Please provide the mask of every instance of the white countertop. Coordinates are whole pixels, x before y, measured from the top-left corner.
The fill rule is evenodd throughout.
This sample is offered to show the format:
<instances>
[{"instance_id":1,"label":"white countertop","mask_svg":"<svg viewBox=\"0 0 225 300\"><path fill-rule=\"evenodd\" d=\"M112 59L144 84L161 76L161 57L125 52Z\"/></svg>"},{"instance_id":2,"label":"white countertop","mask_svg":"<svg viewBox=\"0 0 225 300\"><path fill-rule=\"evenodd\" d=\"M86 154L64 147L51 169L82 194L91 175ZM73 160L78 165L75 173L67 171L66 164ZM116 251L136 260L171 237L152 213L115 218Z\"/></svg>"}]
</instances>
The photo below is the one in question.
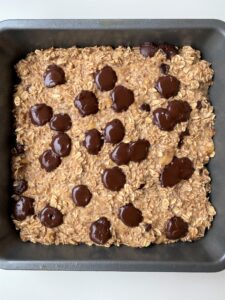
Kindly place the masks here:
<instances>
[{"instance_id":1,"label":"white countertop","mask_svg":"<svg viewBox=\"0 0 225 300\"><path fill-rule=\"evenodd\" d=\"M105 299L109 300L113 299L134 300L132 299L172 300L176 299L207 300L211 299L220 300L225 300L225 294L224 286L225 282L225 271L218 273L145 273L91 272L57 272L35 271L8 271L0 270L0 300L22 299L25 300L29 297L33 300L40 299L64 299L73 299L86 300ZM6 0L0 0L0 20L14 18L14 19L29 18L149 18L213 18L220 19L225 21L225 0L163 0L115 0L111 1L103 0Z\"/></svg>"}]
</instances>

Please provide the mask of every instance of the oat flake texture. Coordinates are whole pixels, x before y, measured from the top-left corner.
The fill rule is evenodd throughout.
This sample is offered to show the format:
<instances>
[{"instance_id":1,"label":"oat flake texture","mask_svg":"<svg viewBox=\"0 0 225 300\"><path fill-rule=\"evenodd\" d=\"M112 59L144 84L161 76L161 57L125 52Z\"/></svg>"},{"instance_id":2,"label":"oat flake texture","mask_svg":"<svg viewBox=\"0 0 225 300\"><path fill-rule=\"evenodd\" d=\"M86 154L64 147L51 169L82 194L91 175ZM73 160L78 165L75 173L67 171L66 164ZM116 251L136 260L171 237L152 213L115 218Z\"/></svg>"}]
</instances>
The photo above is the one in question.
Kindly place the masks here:
<instances>
[{"instance_id":1,"label":"oat flake texture","mask_svg":"<svg viewBox=\"0 0 225 300\"><path fill-rule=\"evenodd\" d=\"M160 50L151 58L142 56L138 48L120 47L113 49L107 46L97 47L37 50L18 62L15 68L22 82L16 86L13 112L15 117L17 141L25 146L25 153L12 158L13 175L15 180L24 179L28 181L28 188L22 196L34 198L34 214L21 221L13 220L22 240L45 244L76 244L83 243L93 245L89 235L91 223L105 216L111 223L111 237L104 246L125 244L131 247L145 247L153 243L172 243L176 241L167 239L165 233L166 223L174 216L181 217L188 225L188 234L180 239L184 241L192 241L203 237L206 229L210 228L215 211L208 198L210 187L209 172L204 166L215 153L212 138L214 134L214 113L208 97L208 89L212 82L213 71L207 61L201 60L199 51L187 46L182 47L176 55L169 60ZM120 166L126 176L126 185L118 192L111 191L102 186L101 175L104 169L116 166L109 156L116 145L105 142L98 155L90 155L82 144L86 131L95 128L102 133L105 125L113 119L119 119L125 127L125 135L123 139L125 143L142 139L148 140L150 145L148 157L139 163L133 162ZM53 108L54 114L65 113L71 117L72 126L67 132L73 142L70 155L63 157L60 166L50 173L40 167L39 156L49 148L54 133L47 124L43 126L35 126L30 121L29 108L37 103L44 103ZM116 85L122 85L134 92L135 100L126 112L117 113L111 108L112 102L110 95L111 91L103 92L98 89L92 75L106 65L112 67L118 78ZM169 100L183 100L188 102L192 109L190 120L177 124L172 132L163 131L153 124L153 111L158 107L166 108ZM159 178L163 167L171 162L174 157L188 157L193 163L195 170L190 180L183 180L172 188L162 188ZM169 74L180 80L180 90L176 96L168 100L161 97L155 88L155 83L162 74L160 68L162 63L169 65ZM81 116L74 104L74 99L83 89L94 92L99 102L99 113L84 117ZM143 220L137 227L128 227L118 217L119 208L130 202L142 212ZM37 214L47 205L57 208L64 215L62 225L52 228L47 228L41 224ZM66 83L50 88L45 87L43 77L46 68L52 64L60 66L65 72ZM93 196L87 207L77 207L72 199L72 188L77 185L87 185ZM190 134L184 137L182 148L178 148L179 135L188 128ZM147 112L140 109L143 103L150 104L151 111ZM151 224L151 231L146 231L146 224ZM197 109L198 100L202 105L201 109Z\"/></svg>"}]
</instances>

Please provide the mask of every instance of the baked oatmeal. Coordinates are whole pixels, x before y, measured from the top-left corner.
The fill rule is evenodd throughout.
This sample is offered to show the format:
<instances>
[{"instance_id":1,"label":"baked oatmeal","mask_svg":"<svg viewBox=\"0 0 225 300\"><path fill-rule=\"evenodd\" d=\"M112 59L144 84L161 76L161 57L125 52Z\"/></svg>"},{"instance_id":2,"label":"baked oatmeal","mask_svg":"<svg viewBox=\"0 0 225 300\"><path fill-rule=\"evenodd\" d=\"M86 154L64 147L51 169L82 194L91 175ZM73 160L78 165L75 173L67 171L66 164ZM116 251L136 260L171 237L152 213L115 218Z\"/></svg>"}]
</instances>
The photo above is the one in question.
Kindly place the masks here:
<instances>
[{"instance_id":1,"label":"baked oatmeal","mask_svg":"<svg viewBox=\"0 0 225 300\"><path fill-rule=\"evenodd\" d=\"M189 46L178 48L173 45L146 43L139 47L132 48L118 47L114 49L108 46L79 48L36 50L16 65L16 70L21 81L16 87L14 98L14 110L16 133L16 144L12 151L13 187L13 220L22 240L47 244L94 244L106 246L123 244L133 247L145 247L151 244L170 243L178 241L192 241L204 236L206 229L210 228L216 210L209 201L210 177L205 165L215 153L212 138L214 134L214 113L208 97L208 89L212 83L213 71L208 62L201 59L200 52Z\"/></svg>"}]
</instances>

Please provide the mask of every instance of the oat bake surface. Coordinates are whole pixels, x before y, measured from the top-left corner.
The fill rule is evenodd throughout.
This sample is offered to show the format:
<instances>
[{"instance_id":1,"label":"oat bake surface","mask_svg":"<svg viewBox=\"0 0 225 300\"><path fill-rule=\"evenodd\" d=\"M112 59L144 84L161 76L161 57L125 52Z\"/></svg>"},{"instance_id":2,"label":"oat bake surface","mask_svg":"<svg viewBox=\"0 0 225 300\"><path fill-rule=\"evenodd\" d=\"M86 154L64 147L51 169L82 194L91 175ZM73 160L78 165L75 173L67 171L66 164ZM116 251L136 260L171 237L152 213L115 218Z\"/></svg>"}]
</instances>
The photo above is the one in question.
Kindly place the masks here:
<instances>
[{"instance_id":1,"label":"oat bake surface","mask_svg":"<svg viewBox=\"0 0 225 300\"><path fill-rule=\"evenodd\" d=\"M12 167L15 180L27 179L28 186L23 195L34 199L34 215L29 215L22 221L14 219L22 240L50 244L76 244L80 243L93 244L89 232L93 222L104 216L110 223L110 235L104 246L124 244L133 247L144 247L154 243L170 243L178 240L168 238L164 230L172 217L181 217L188 226L187 234L180 238L184 241L191 241L204 236L205 230L210 227L215 211L208 199L210 188L210 179L208 171L204 166L214 154L214 147L212 137L214 133L214 118L213 109L208 100L208 88L212 83L213 72L208 62L200 59L200 52L188 46L181 47L178 54L169 59L162 51L157 51L153 57L144 57L138 48L119 48L104 47L36 50L18 63L16 69L22 82L17 86L14 98L17 142L25 146L25 153L12 157ZM83 145L85 133L94 128L102 132L108 122L118 118L126 128L123 142L127 143L141 139L147 140L150 144L149 153L146 159L138 163L132 161L128 164L119 166L126 176L126 183L120 191L110 191L102 184L102 174L105 169L117 166L109 156L116 145L105 142L97 155L91 155ZM48 172L40 166L39 156L46 150L50 149L50 144L55 133L48 124L41 126L36 126L31 123L29 114L30 108L38 103L44 103L53 108L54 114L67 113L72 121L72 127L66 132L72 140L71 154L62 158L61 164L52 172ZM107 65L112 67L117 76L116 86L120 84L133 91L135 100L126 111L118 113L112 109L111 91L101 91L94 82L93 74ZM163 131L153 123L153 112L158 108L166 108L171 100L182 100L188 102L192 109L189 121L177 123L172 131ZM174 157L182 158L187 157L193 162L194 172L190 179L181 181L172 187L163 187L160 183L160 175L164 167L172 162ZM162 74L162 62L170 66L166 71L180 81L180 88L178 94L168 100L162 97L155 87L157 80ZM74 99L83 90L93 91L99 102L99 113L83 117L74 105ZM65 83L51 88L46 88L43 81L43 75L47 67L52 64L56 64L65 70ZM142 218L138 226L131 227L124 224L118 216L121 207L131 203L141 212ZM48 205L57 208L63 215L63 223L53 228L45 227L38 214ZM78 207L72 200L72 189L78 185L87 185L93 196L86 207ZM182 142L180 137L187 129ZM14 196L14 201L18 200L18 196Z\"/></svg>"}]
</instances>

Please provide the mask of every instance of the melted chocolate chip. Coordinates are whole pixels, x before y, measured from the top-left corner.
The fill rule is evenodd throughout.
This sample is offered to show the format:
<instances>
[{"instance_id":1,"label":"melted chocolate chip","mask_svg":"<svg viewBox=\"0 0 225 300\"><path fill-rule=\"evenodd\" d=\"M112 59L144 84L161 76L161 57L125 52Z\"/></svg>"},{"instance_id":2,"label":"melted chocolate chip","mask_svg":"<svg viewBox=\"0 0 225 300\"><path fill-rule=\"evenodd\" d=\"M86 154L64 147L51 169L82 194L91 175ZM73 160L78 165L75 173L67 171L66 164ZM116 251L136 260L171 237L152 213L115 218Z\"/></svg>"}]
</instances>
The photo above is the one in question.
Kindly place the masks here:
<instances>
[{"instance_id":1,"label":"melted chocolate chip","mask_svg":"<svg viewBox=\"0 0 225 300\"><path fill-rule=\"evenodd\" d=\"M147 158L150 146L150 144L147 140L141 139L138 140L134 142L131 142L129 146L129 156L131 161L136 162L140 162L145 159Z\"/></svg>"},{"instance_id":2,"label":"melted chocolate chip","mask_svg":"<svg viewBox=\"0 0 225 300\"><path fill-rule=\"evenodd\" d=\"M187 180L191 177L194 172L195 169L194 169L192 161L188 158L186 157L180 158L174 157L172 161L172 162L165 166L162 172L160 177L161 185L164 187L172 187L178 183L182 180Z\"/></svg>"},{"instance_id":3,"label":"melted chocolate chip","mask_svg":"<svg viewBox=\"0 0 225 300\"><path fill-rule=\"evenodd\" d=\"M83 90L75 99L74 104L75 106L78 110L82 117L84 117L92 114L96 114L98 111L98 101L94 93L90 91Z\"/></svg>"},{"instance_id":4,"label":"melted chocolate chip","mask_svg":"<svg viewBox=\"0 0 225 300\"><path fill-rule=\"evenodd\" d=\"M174 129L174 128L178 123L187 121L190 117L191 110L192 110L190 106L186 101L174 100L169 103L166 109L164 108L160 108L156 109L153 113L153 123L158 126L161 130L168 131L170 131Z\"/></svg>"},{"instance_id":5,"label":"melted chocolate chip","mask_svg":"<svg viewBox=\"0 0 225 300\"><path fill-rule=\"evenodd\" d=\"M117 167L113 167L113 168L104 170L102 176L102 180L104 187L112 191L117 191L121 190L124 186L126 182L126 177L124 173L121 168Z\"/></svg>"},{"instance_id":6,"label":"melted chocolate chip","mask_svg":"<svg viewBox=\"0 0 225 300\"><path fill-rule=\"evenodd\" d=\"M138 186L138 190L143 189L145 187L146 183L141 183L139 187Z\"/></svg>"},{"instance_id":7,"label":"melted chocolate chip","mask_svg":"<svg viewBox=\"0 0 225 300\"><path fill-rule=\"evenodd\" d=\"M25 151L24 146L25 145L23 145L18 142L17 142L14 148L12 148L12 152L11 150L12 155L17 156L22 155L20 154L24 154Z\"/></svg>"},{"instance_id":8,"label":"melted chocolate chip","mask_svg":"<svg viewBox=\"0 0 225 300\"><path fill-rule=\"evenodd\" d=\"M150 232L152 228L152 224L146 224L145 226L145 230L146 232Z\"/></svg>"},{"instance_id":9,"label":"melted chocolate chip","mask_svg":"<svg viewBox=\"0 0 225 300\"><path fill-rule=\"evenodd\" d=\"M84 147L87 149L88 153L93 155L97 155L98 153L101 149L103 145L103 141L102 137L100 133L97 129L90 129L92 130L88 130L85 134L85 139L83 142Z\"/></svg>"},{"instance_id":10,"label":"melted chocolate chip","mask_svg":"<svg viewBox=\"0 0 225 300\"><path fill-rule=\"evenodd\" d=\"M180 133L179 138L178 146L176 146L180 149L182 146L184 142L184 138L185 136L189 136L190 134L188 128L186 128L186 130Z\"/></svg>"},{"instance_id":11,"label":"melted chocolate chip","mask_svg":"<svg viewBox=\"0 0 225 300\"><path fill-rule=\"evenodd\" d=\"M50 206L46 206L39 214L39 216L41 224L45 226L45 227L52 228L56 227L62 224L63 222L63 214L56 208Z\"/></svg>"},{"instance_id":12,"label":"melted chocolate chip","mask_svg":"<svg viewBox=\"0 0 225 300\"><path fill-rule=\"evenodd\" d=\"M105 217L101 217L96 221L91 224L90 229L90 238L94 243L102 245L104 244L112 237L110 229L111 224L110 224L109 220Z\"/></svg>"},{"instance_id":13,"label":"melted chocolate chip","mask_svg":"<svg viewBox=\"0 0 225 300\"><path fill-rule=\"evenodd\" d=\"M50 172L56 169L61 163L61 158L55 153L51 150L46 150L46 152L45 150L41 156L40 154L39 161L41 165L41 168L45 169L48 172Z\"/></svg>"},{"instance_id":14,"label":"melted chocolate chip","mask_svg":"<svg viewBox=\"0 0 225 300\"><path fill-rule=\"evenodd\" d=\"M202 108L202 102L201 101L197 101L196 109L197 108L199 110L203 109Z\"/></svg>"},{"instance_id":15,"label":"melted chocolate chip","mask_svg":"<svg viewBox=\"0 0 225 300\"><path fill-rule=\"evenodd\" d=\"M134 101L134 96L133 91L124 87L125 86L117 85L113 90L111 94L111 97L113 102L112 107L114 111L119 112L126 111L129 107Z\"/></svg>"},{"instance_id":16,"label":"melted chocolate chip","mask_svg":"<svg viewBox=\"0 0 225 300\"><path fill-rule=\"evenodd\" d=\"M56 86L57 85L63 84L66 82L65 78L65 74L62 68L54 64L50 65L49 65L46 70L43 77L44 77L44 83L46 87L51 88Z\"/></svg>"},{"instance_id":17,"label":"melted chocolate chip","mask_svg":"<svg viewBox=\"0 0 225 300\"><path fill-rule=\"evenodd\" d=\"M150 112L151 110L150 105L146 103L142 103L144 104L141 104L140 109L143 111Z\"/></svg>"},{"instance_id":18,"label":"melted chocolate chip","mask_svg":"<svg viewBox=\"0 0 225 300\"><path fill-rule=\"evenodd\" d=\"M54 152L58 155L62 157L68 156L70 154L71 148L71 138L65 133L59 133L52 138L51 147Z\"/></svg>"},{"instance_id":19,"label":"melted chocolate chip","mask_svg":"<svg viewBox=\"0 0 225 300\"><path fill-rule=\"evenodd\" d=\"M153 57L158 50L159 48L156 44L148 42L144 43L144 44L140 46L140 53L145 57Z\"/></svg>"},{"instance_id":20,"label":"melted chocolate chip","mask_svg":"<svg viewBox=\"0 0 225 300\"><path fill-rule=\"evenodd\" d=\"M116 146L110 155L110 158L118 165L124 165L128 164L130 160L129 151L129 145L130 144L121 142L120 144Z\"/></svg>"},{"instance_id":21,"label":"melted chocolate chip","mask_svg":"<svg viewBox=\"0 0 225 300\"><path fill-rule=\"evenodd\" d=\"M167 108L170 114L175 121L176 119L176 123L185 122L190 119L190 114L192 110L188 102L184 101L176 100L170 101Z\"/></svg>"},{"instance_id":22,"label":"melted chocolate chip","mask_svg":"<svg viewBox=\"0 0 225 300\"><path fill-rule=\"evenodd\" d=\"M166 75L166 76L159 77L158 81L156 83L155 87L157 90L161 95L163 97L167 99L171 97L173 97L177 95L179 91L180 87L180 81L175 77L170 75Z\"/></svg>"},{"instance_id":23,"label":"melted chocolate chip","mask_svg":"<svg viewBox=\"0 0 225 300\"><path fill-rule=\"evenodd\" d=\"M163 73L165 75L167 75L169 72L170 66L167 64L162 63L160 66L160 70L162 74Z\"/></svg>"},{"instance_id":24,"label":"melted chocolate chip","mask_svg":"<svg viewBox=\"0 0 225 300\"><path fill-rule=\"evenodd\" d=\"M53 111L51 107L46 105L46 104L41 103L43 104L37 104L31 107L30 110L30 115L31 121L34 125L41 126L45 125L48 121L49 122L52 117Z\"/></svg>"},{"instance_id":25,"label":"melted chocolate chip","mask_svg":"<svg viewBox=\"0 0 225 300\"><path fill-rule=\"evenodd\" d=\"M14 202L13 209L13 215L16 220L23 221L27 216L32 215L34 214L34 210L33 205L34 200L35 199L23 196L21 197L20 197L18 201Z\"/></svg>"},{"instance_id":26,"label":"melted chocolate chip","mask_svg":"<svg viewBox=\"0 0 225 300\"><path fill-rule=\"evenodd\" d=\"M120 207L118 216L121 221L126 225L130 227L135 227L139 225L139 223L141 223L143 219L141 211L133 206L134 205L130 203L125 205L121 207Z\"/></svg>"},{"instance_id":27,"label":"melted chocolate chip","mask_svg":"<svg viewBox=\"0 0 225 300\"><path fill-rule=\"evenodd\" d=\"M174 240L177 239L184 237L188 232L188 223L183 220L182 218L174 216L174 217L171 218L167 223L165 231L166 235L167 238L170 239Z\"/></svg>"},{"instance_id":28,"label":"melted chocolate chip","mask_svg":"<svg viewBox=\"0 0 225 300\"><path fill-rule=\"evenodd\" d=\"M178 161L179 167L179 175L182 180L186 180L190 179L193 174L195 170L193 166L193 164L191 160L189 158L185 157L183 158L179 158L181 159L176 158L180 161Z\"/></svg>"},{"instance_id":29,"label":"melted chocolate chip","mask_svg":"<svg viewBox=\"0 0 225 300\"><path fill-rule=\"evenodd\" d=\"M72 198L74 202L77 206L84 207L89 204L90 201L92 197L92 194L86 185L78 185L74 187L72 191Z\"/></svg>"},{"instance_id":30,"label":"melted chocolate chip","mask_svg":"<svg viewBox=\"0 0 225 300\"><path fill-rule=\"evenodd\" d=\"M20 195L27 190L28 186L27 181L25 180L17 180L19 181L14 181L13 184L13 193L17 195Z\"/></svg>"},{"instance_id":31,"label":"melted chocolate chip","mask_svg":"<svg viewBox=\"0 0 225 300\"><path fill-rule=\"evenodd\" d=\"M176 124L176 122L172 117L168 110L164 108L157 108L153 113L153 123L157 126L162 130L167 131L172 131L174 128Z\"/></svg>"},{"instance_id":32,"label":"melted chocolate chip","mask_svg":"<svg viewBox=\"0 0 225 300\"><path fill-rule=\"evenodd\" d=\"M106 66L96 73L95 78L95 82L99 90L100 89L102 91L108 91L113 89L117 80L117 76L115 71L109 66Z\"/></svg>"},{"instance_id":33,"label":"melted chocolate chip","mask_svg":"<svg viewBox=\"0 0 225 300\"><path fill-rule=\"evenodd\" d=\"M115 163L119 165L123 165L127 164L131 161L136 162L140 162L145 159L146 159L149 151L150 143L146 140L142 140L140 139L134 142L126 143L121 142L120 144L116 146L110 155L110 157Z\"/></svg>"},{"instance_id":34,"label":"melted chocolate chip","mask_svg":"<svg viewBox=\"0 0 225 300\"><path fill-rule=\"evenodd\" d=\"M159 49L161 49L166 55L167 59L170 59L177 54L178 54L178 48L175 46L170 44L164 43L165 44L161 44L159 45Z\"/></svg>"},{"instance_id":35,"label":"melted chocolate chip","mask_svg":"<svg viewBox=\"0 0 225 300\"><path fill-rule=\"evenodd\" d=\"M68 131L71 127L72 126L72 122L70 116L68 114L64 113L54 114L50 121L50 127L52 130L64 132L64 131Z\"/></svg>"},{"instance_id":36,"label":"melted chocolate chip","mask_svg":"<svg viewBox=\"0 0 225 300\"><path fill-rule=\"evenodd\" d=\"M110 122L107 123L103 134L104 134L104 138L107 143L110 143L115 144L120 142L124 137L125 133L125 129L122 122L118 119L115 119Z\"/></svg>"}]
</instances>

